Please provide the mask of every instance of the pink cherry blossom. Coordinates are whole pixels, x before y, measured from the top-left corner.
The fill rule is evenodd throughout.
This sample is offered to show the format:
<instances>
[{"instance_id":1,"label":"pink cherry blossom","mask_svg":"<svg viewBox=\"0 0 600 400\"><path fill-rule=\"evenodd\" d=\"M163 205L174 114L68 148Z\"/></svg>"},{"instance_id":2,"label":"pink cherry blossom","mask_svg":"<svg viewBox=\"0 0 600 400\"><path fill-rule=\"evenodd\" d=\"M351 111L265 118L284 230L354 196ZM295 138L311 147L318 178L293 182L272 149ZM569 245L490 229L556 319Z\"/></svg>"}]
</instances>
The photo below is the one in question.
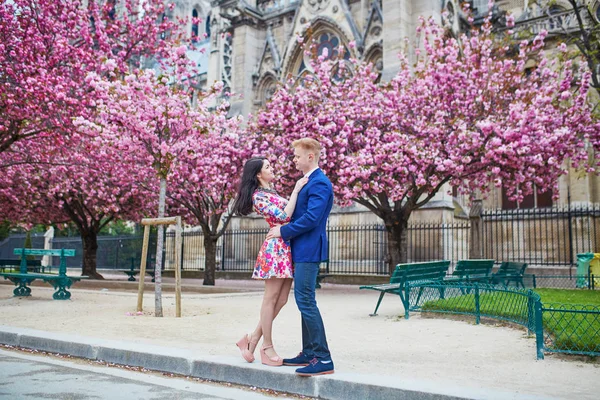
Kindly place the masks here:
<instances>
[{"instance_id":1,"label":"pink cherry blossom","mask_svg":"<svg viewBox=\"0 0 600 400\"><path fill-rule=\"evenodd\" d=\"M590 74L583 66L575 79L570 62L554 65L540 52L546 32L542 32L532 41L522 41L516 55L508 54L509 44L492 37L489 17L483 28L456 39L447 35L433 20L421 21L419 41L413 47L422 49L415 65L402 53L400 70L389 83L377 83L378 74L372 66L354 59L342 66L349 69L343 78L336 60L325 61L321 55L312 66L314 73L303 78L299 83L290 80L275 94L266 108L255 117L250 129L258 133L255 153L270 154L270 159L284 175L279 182L281 189L289 191L299 174L287 159L292 154L291 141L303 137L314 137L324 146L320 165L332 181L338 204L348 205L354 202L363 205L381 218L388 232L391 270L398 263L406 260L406 229L411 213L425 204L448 183L471 197L485 196L496 186L504 186L512 198L519 199L532 191L534 186L543 191L551 189L558 195L557 181L569 163L576 167L588 167L588 149L591 144L596 150L600 145L599 124L592 118L590 104L586 101ZM537 68L527 76L524 66L527 60L536 60Z\"/></svg>"}]
</instances>

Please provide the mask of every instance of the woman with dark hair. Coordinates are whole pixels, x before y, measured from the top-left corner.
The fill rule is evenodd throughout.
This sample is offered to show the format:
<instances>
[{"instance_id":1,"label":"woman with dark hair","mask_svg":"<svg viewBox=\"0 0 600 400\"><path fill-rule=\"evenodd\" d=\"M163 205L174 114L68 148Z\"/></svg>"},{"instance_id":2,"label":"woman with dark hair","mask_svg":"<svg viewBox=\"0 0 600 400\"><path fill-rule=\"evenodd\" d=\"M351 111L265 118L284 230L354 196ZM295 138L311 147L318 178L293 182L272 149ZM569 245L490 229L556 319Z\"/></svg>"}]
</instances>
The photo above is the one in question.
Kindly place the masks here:
<instances>
[{"instance_id":1,"label":"woman with dark hair","mask_svg":"<svg viewBox=\"0 0 600 400\"><path fill-rule=\"evenodd\" d=\"M273 321L287 301L293 278L293 268L290 245L281 238L265 240L259 252L252 278L265 280L265 290L258 324L253 333L245 335L236 343L240 350L244 359L248 362L254 362L254 351L261 337L263 338L262 346L260 350L261 362L266 365L275 366L281 366L284 360L273 350L272 331ZM289 222L294 210L298 194L304 185L308 182L308 178L303 177L297 182L289 200L279 196L271 186L274 176L272 166L268 160L261 157L249 159L244 166L240 188L234 203L233 212L238 215L247 215L254 211L263 216L271 227Z\"/></svg>"}]
</instances>

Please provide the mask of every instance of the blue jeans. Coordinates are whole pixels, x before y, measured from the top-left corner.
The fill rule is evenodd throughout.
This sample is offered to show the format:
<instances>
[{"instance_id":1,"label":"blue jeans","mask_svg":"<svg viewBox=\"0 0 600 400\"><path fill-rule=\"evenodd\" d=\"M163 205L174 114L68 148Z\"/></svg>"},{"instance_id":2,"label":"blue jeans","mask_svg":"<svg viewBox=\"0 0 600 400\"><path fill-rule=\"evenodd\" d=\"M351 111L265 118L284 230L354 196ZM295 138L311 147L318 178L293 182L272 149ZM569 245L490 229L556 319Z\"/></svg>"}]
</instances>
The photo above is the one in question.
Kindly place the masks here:
<instances>
[{"instance_id":1,"label":"blue jeans","mask_svg":"<svg viewBox=\"0 0 600 400\"><path fill-rule=\"evenodd\" d=\"M294 292L296 303L301 314L302 320L302 353L310 358L315 357L319 360L329 361L331 358L327 343L323 321L316 303L315 294L316 279L319 271L319 263L295 263L294 282Z\"/></svg>"}]
</instances>

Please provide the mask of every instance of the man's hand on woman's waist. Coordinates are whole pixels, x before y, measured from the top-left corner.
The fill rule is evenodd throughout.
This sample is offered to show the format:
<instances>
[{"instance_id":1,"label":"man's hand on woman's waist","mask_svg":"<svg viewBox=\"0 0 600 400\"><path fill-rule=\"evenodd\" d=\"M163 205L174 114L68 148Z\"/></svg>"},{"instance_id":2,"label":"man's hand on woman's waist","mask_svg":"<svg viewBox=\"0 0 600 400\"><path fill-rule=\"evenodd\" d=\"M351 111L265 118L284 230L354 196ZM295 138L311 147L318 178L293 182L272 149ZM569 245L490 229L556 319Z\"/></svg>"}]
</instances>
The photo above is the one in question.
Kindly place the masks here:
<instances>
[{"instance_id":1,"label":"man's hand on woman's waist","mask_svg":"<svg viewBox=\"0 0 600 400\"><path fill-rule=\"evenodd\" d=\"M281 233L280 231L281 225L277 225L272 228L269 231L266 237L267 240L275 238L279 238L281 237Z\"/></svg>"}]
</instances>

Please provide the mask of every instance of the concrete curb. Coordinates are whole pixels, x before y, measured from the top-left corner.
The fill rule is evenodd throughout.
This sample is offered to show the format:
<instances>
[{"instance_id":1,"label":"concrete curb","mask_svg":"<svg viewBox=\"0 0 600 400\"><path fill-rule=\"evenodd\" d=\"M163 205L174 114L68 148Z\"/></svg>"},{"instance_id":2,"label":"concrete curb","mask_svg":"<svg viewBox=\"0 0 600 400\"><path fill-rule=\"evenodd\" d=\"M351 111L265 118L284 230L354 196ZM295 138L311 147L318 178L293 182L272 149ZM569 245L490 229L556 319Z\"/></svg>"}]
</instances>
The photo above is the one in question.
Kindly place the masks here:
<instances>
[{"instance_id":1,"label":"concrete curb","mask_svg":"<svg viewBox=\"0 0 600 400\"><path fill-rule=\"evenodd\" d=\"M264 388L318 398L334 400L363 400L367 399L386 400L446 400L469 399L516 399L521 400L540 399L541 397L467 387L440 385L433 381L423 381L411 379L400 381L397 377L368 375L338 372L332 375L309 378L296 376L293 367L283 367L279 368L267 367L257 362L249 364L236 357L204 356L193 351L130 342L109 340L5 326L0 326L0 344L74 356L82 358L138 367L199 378Z\"/></svg>"}]
</instances>

